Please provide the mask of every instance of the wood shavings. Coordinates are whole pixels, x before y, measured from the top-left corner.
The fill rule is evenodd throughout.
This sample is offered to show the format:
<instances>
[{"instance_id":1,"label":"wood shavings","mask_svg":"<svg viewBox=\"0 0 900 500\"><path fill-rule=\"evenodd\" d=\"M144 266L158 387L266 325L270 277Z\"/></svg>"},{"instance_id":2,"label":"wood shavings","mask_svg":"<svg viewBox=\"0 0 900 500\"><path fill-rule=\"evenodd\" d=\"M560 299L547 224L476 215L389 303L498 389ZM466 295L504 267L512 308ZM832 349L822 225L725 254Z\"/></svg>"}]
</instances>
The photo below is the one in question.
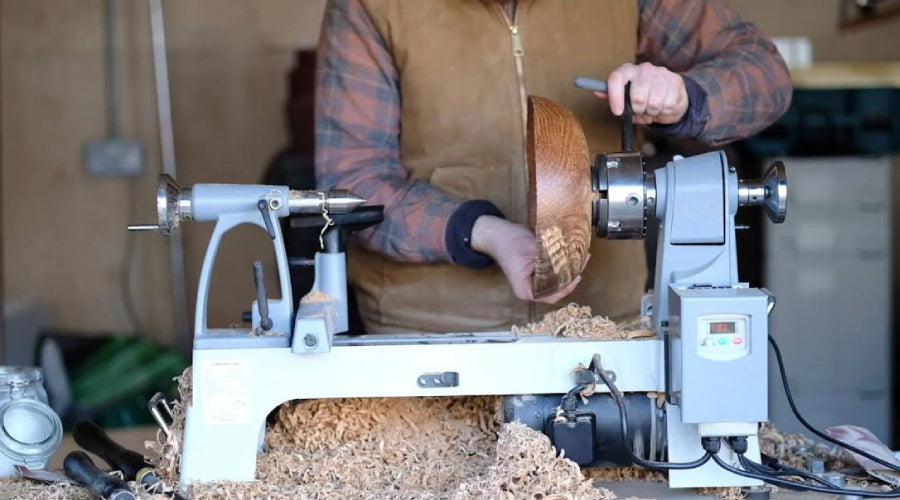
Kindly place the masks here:
<instances>
[{"instance_id":1,"label":"wood shavings","mask_svg":"<svg viewBox=\"0 0 900 500\"><path fill-rule=\"evenodd\" d=\"M91 500L91 495L84 489L71 484L45 484L19 478L4 478L0 480L0 498L9 499L31 499L54 500Z\"/></svg>"},{"instance_id":2,"label":"wood shavings","mask_svg":"<svg viewBox=\"0 0 900 500\"><path fill-rule=\"evenodd\" d=\"M320 248L324 251L325 248L324 243L324 235L329 228L334 225L334 220L329 216L327 194L323 192L318 192L321 208L321 213L325 223L320 231L319 238Z\"/></svg>"},{"instance_id":3,"label":"wood shavings","mask_svg":"<svg viewBox=\"0 0 900 500\"><path fill-rule=\"evenodd\" d=\"M741 487L730 487L728 488L700 488L697 490L698 494L703 495L715 496L718 500L745 500L745 498L741 491Z\"/></svg>"},{"instance_id":4,"label":"wood shavings","mask_svg":"<svg viewBox=\"0 0 900 500\"><path fill-rule=\"evenodd\" d=\"M590 306L581 306L571 303L564 307L548 313L538 322L529 324L523 327L513 326L512 331L519 334L537 334L559 336L575 338L585 338L592 337L608 339L619 338L624 338L618 331L616 323L603 316L592 316Z\"/></svg>"},{"instance_id":5,"label":"wood shavings","mask_svg":"<svg viewBox=\"0 0 900 500\"><path fill-rule=\"evenodd\" d=\"M564 307L546 314L540 321L523 326L514 326L511 330L515 333L529 335L551 335L555 337L594 339L607 340L620 340L653 337L649 323L649 318L643 317L624 323L618 324L606 317L593 315L590 307L570 303Z\"/></svg>"},{"instance_id":6,"label":"wood shavings","mask_svg":"<svg viewBox=\"0 0 900 500\"><path fill-rule=\"evenodd\" d=\"M289 335L285 333L272 331L273 330L263 330L260 328L254 328L249 331L250 336L259 337L259 336L280 337L288 337Z\"/></svg>"},{"instance_id":7,"label":"wood shavings","mask_svg":"<svg viewBox=\"0 0 900 500\"><path fill-rule=\"evenodd\" d=\"M666 483L667 479L665 473L658 471L634 466L629 467L605 468L588 468L584 469L585 476L592 479L604 481L640 481L659 482Z\"/></svg>"},{"instance_id":8,"label":"wood shavings","mask_svg":"<svg viewBox=\"0 0 900 500\"><path fill-rule=\"evenodd\" d=\"M807 471L807 459L813 457L825 459L828 470L838 470L856 467L855 461L850 453L837 447L833 447L820 444L803 434L790 434L781 432L771 423L763 423L759 430L759 441L761 452L777 459L782 463L801 470Z\"/></svg>"},{"instance_id":9,"label":"wood shavings","mask_svg":"<svg viewBox=\"0 0 900 500\"><path fill-rule=\"evenodd\" d=\"M462 483L453 497L454 500L539 498L546 499L584 499L611 500L617 498L611 491L601 488L595 488L590 480L585 478L577 464L559 456L546 436L520 423L512 423L504 426L498 438L495 463L489 467L482 477Z\"/></svg>"},{"instance_id":10,"label":"wood shavings","mask_svg":"<svg viewBox=\"0 0 900 500\"><path fill-rule=\"evenodd\" d=\"M642 316L630 321L619 324L604 316L593 316L590 306L581 306L573 303L544 315L540 321L522 326L513 326L512 331L522 335L550 335L557 337L608 340L620 340L644 338L654 336L650 329L650 318Z\"/></svg>"},{"instance_id":11,"label":"wood shavings","mask_svg":"<svg viewBox=\"0 0 900 500\"><path fill-rule=\"evenodd\" d=\"M58 483L48 484L21 478L0 478L0 498L7 500L91 500L95 498L85 488L69 483ZM135 482L128 482L130 489L135 492L137 500L171 500L162 494L151 494L144 492Z\"/></svg>"},{"instance_id":12,"label":"wood shavings","mask_svg":"<svg viewBox=\"0 0 900 500\"><path fill-rule=\"evenodd\" d=\"M194 499L255 498L288 499L294 498L483 500L528 498L612 500L616 497L608 491L594 488L575 463L557 456L547 437L518 423L498 427L494 417L498 403L496 397L429 397L326 400L314 400L285 404L279 410L276 422L266 435L266 452L258 458L257 482L204 484L193 486Z\"/></svg>"},{"instance_id":13,"label":"wood shavings","mask_svg":"<svg viewBox=\"0 0 900 500\"><path fill-rule=\"evenodd\" d=\"M329 294L325 292L317 290L313 290L308 293L301 298L300 303L330 302L334 298Z\"/></svg>"}]
</instances>

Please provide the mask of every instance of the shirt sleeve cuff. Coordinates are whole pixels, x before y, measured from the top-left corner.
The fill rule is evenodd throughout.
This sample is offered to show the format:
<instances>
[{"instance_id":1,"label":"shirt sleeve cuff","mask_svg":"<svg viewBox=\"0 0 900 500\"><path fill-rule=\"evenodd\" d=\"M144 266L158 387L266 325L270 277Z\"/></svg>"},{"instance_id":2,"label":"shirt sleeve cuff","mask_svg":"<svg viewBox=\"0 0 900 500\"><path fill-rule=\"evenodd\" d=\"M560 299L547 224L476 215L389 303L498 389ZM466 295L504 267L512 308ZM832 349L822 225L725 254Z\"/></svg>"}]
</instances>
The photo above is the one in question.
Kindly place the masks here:
<instances>
[{"instance_id":1,"label":"shirt sleeve cuff","mask_svg":"<svg viewBox=\"0 0 900 500\"><path fill-rule=\"evenodd\" d=\"M689 105L685 114L679 122L667 125L652 125L651 128L666 135L682 138L688 138L692 139L700 136L710 118L709 113L706 91L692 78L686 75L682 75L687 93Z\"/></svg>"},{"instance_id":2,"label":"shirt sleeve cuff","mask_svg":"<svg viewBox=\"0 0 900 500\"><path fill-rule=\"evenodd\" d=\"M491 202L484 200L470 200L462 203L451 215L446 226L445 237L446 246L451 259L455 264L474 269L481 269L486 268L493 264L493 260L487 255L472 249L471 244L472 229L479 216L488 215L504 218L502 212Z\"/></svg>"}]
</instances>

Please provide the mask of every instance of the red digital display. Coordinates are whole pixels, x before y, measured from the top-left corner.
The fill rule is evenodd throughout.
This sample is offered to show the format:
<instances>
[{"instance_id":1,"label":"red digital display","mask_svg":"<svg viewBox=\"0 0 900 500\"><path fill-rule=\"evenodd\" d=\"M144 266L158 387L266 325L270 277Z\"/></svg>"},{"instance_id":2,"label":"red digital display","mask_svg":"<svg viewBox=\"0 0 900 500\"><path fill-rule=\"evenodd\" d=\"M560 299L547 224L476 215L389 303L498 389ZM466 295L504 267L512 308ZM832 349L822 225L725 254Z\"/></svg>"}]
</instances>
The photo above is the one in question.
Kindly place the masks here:
<instances>
[{"instance_id":1,"label":"red digital display","mask_svg":"<svg viewBox=\"0 0 900 500\"><path fill-rule=\"evenodd\" d=\"M709 325L709 330L710 334L735 334L735 322L711 322Z\"/></svg>"}]
</instances>

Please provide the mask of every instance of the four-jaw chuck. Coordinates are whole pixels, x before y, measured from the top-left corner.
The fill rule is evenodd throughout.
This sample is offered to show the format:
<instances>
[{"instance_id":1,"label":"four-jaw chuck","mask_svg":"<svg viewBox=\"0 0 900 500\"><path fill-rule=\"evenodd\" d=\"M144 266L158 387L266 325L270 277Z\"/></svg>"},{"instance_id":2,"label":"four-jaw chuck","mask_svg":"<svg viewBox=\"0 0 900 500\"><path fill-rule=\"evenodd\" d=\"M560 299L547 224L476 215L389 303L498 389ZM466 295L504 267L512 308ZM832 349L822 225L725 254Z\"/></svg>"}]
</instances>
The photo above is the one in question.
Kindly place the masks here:
<instances>
[{"instance_id":1,"label":"four-jaw chuck","mask_svg":"<svg viewBox=\"0 0 900 500\"><path fill-rule=\"evenodd\" d=\"M598 155L591 169L592 201L592 224L598 237L609 239L641 239L645 236L648 220L656 216L658 203L656 176L653 170L645 170L642 155L638 152L623 152ZM774 161L761 179L743 179L738 181L737 198L738 206L762 206L769 218L776 223L784 222L787 206L787 186L785 168L782 162Z\"/></svg>"},{"instance_id":2,"label":"four-jaw chuck","mask_svg":"<svg viewBox=\"0 0 900 500\"><path fill-rule=\"evenodd\" d=\"M641 239L645 236L648 217L655 215L656 189L653 171L645 172L642 155L638 152L623 152L598 155L591 169L593 197L592 204L592 222L596 229L596 236L609 239Z\"/></svg>"}]
</instances>

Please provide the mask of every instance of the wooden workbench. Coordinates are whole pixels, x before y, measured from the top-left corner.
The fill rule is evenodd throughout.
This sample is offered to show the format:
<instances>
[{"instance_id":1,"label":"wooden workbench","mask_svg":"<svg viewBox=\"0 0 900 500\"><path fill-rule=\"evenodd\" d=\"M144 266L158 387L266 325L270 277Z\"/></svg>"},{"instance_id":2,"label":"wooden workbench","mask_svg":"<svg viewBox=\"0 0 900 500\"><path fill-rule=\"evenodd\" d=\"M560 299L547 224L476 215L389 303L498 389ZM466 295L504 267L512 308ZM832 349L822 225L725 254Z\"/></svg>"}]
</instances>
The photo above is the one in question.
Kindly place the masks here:
<instances>
[{"instance_id":1,"label":"wooden workbench","mask_svg":"<svg viewBox=\"0 0 900 500\"><path fill-rule=\"evenodd\" d=\"M900 62L888 62L884 63L817 63L806 69L791 69L791 75L795 88L802 89L857 88L876 88L893 87L900 88Z\"/></svg>"}]
</instances>

